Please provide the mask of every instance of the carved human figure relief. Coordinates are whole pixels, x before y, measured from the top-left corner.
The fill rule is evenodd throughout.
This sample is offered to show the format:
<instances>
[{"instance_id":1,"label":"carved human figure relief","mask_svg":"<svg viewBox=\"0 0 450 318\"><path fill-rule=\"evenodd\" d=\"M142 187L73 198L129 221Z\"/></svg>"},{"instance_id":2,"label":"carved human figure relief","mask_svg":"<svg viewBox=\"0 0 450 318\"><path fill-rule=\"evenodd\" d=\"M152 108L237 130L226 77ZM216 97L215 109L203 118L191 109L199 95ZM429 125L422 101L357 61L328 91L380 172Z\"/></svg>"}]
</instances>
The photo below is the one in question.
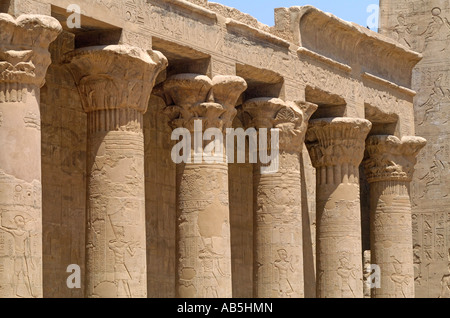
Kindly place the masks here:
<instances>
[{"instance_id":1,"label":"carved human figure relief","mask_svg":"<svg viewBox=\"0 0 450 318\"><path fill-rule=\"evenodd\" d=\"M425 42L424 46L423 51L427 50L428 46L432 43L435 45L434 49L439 52L440 51L444 51L447 47L449 43L450 37L450 24L447 18L442 16L442 10L438 7L434 7L431 11L431 20L424 31L418 35L424 37Z\"/></svg>"},{"instance_id":2,"label":"carved human figure relief","mask_svg":"<svg viewBox=\"0 0 450 318\"><path fill-rule=\"evenodd\" d=\"M405 287L408 286L410 280L408 276L404 274L403 273L402 265L398 260L394 260L392 264L395 271L391 274L390 278L393 282L395 286L394 294L398 297L402 296L403 298L407 298L406 294L404 290Z\"/></svg>"},{"instance_id":3,"label":"carved human figure relief","mask_svg":"<svg viewBox=\"0 0 450 318\"><path fill-rule=\"evenodd\" d=\"M12 280L14 293L15 297L35 297L30 278L30 271L35 269L35 265L32 258L31 243L31 231L26 229L26 221L23 215L17 214L14 218L14 227L6 227L0 224L0 230L12 235L14 241L13 254L13 273ZM18 291L18 287L21 282L26 286L27 295L21 295ZM0 215L0 221L1 219L1 213Z\"/></svg>"},{"instance_id":4,"label":"carved human figure relief","mask_svg":"<svg viewBox=\"0 0 450 318\"><path fill-rule=\"evenodd\" d=\"M339 260L339 266L337 270L337 274L338 274L340 278L340 282L341 298L355 298L356 296L355 292L357 277L357 272L356 274L357 269L349 262L349 256L345 252Z\"/></svg>"},{"instance_id":5,"label":"carved human figure relief","mask_svg":"<svg viewBox=\"0 0 450 318\"><path fill-rule=\"evenodd\" d=\"M285 249L281 249L277 251L279 258L275 261L273 265L278 271L278 277L277 281L278 285L278 291L281 298L291 298L294 290L290 281L289 276L289 272L295 273L296 270L293 264L293 257L291 254L290 257Z\"/></svg>"},{"instance_id":6,"label":"carved human figure relief","mask_svg":"<svg viewBox=\"0 0 450 318\"><path fill-rule=\"evenodd\" d=\"M414 33L414 29L417 29L417 25L414 23L407 23L404 15L400 14L397 18L398 23L393 29L393 31L396 35L398 42L407 47L412 48L413 46L414 36L413 31Z\"/></svg>"},{"instance_id":7,"label":"carved human figure relief","mask_svg":"<svg viewBox=\"0 0 450 318\"><path fill-rule=\"evenodd\" d=\"M222 277L226 277L227 276L221 268L220 261L224 256L213 250L212 243L206 243L204 249L199 252L199 257L201 261L203 269L203 293L202 297L207 298L218 298L219 296L217 289L219 288L218 274Z\"/></svg>"},{"instance_id":8,"label":"carved human figure relief","mask_svg":"<svg viewBox=\"0 0 450 318\"><path fill-rule=\"evenodd\" d=\"M132 292L129 285L129 280L132 280L132 277L126 265L125 259L128 254L131 257L133 257L135 253L135 247L139 245L139 242L130 242L125 239L125 232L124 227L112 225L113 230L116 238L109 241L109 248L114 254L114 276L115 282L117 289L117 296L119 297L121 293L121 287L125 294L126 298L132 298Z\"/></svg>"},{"instance_id":9,"label":"carved human figure relief","mask_svg":"<svg viewBox=\"0 0 450 318\"><path fill-rule=\"evenodd\" d=\"M431 120L437 123L444 124L448 122L448 118L441 113L440 113L443 103L450 103L450 90L448 86L444 86L445 84L444 74L440 73L434 82L434 85L431 93L428 99L422 104L418 105L419 109L422 109L422 112L424 112L422 120L419 120L418 125L422 125L427 122Z\"/></svg>"}]
</instances>

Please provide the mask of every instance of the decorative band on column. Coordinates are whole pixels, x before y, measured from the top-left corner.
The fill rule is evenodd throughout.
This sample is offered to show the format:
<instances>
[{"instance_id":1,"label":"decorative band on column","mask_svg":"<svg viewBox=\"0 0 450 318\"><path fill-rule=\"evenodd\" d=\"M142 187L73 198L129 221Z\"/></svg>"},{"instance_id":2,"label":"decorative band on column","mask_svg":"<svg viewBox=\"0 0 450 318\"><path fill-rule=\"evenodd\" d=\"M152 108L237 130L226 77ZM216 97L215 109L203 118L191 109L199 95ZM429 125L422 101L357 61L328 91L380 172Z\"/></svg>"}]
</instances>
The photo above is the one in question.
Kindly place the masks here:
<instances>
[{"instance_id":1,"label":"decorative band on column","mask_svg":"<svg viewBox=\"0 0 450 318\"><path fill-rule=\"evenodd\" d=\"M33 85L20 83L0 82L0 103L9 103L20 102L27 103L27 95L29 91L31 91L36 87Z\"/></svg>"},{"instance_id":2,"label":"decorative band on column","mask_svg":"<svg viewBox=\"0 0 450 318\"><path fill-rule=\"evenodd\" d=\"M141 132L143 128L143 113L135 109L126 108L124 109L115 109L99 110L88 113L88 129L90 134L94 134L100 132L106 132L111 131L118 130L137 132Z\"/></svg>"},{"instance_id":3,"label":"decorative band on column","mask_svg":"<svg viewBox=\"0 0 450 318\"><path fill-rule=\"evenodd\" d=\"M343 183L354 183L359 184L359 180L358 176L359 172L359 167L354 166L353 164L349 164L343 163L344 164L329 166L323 166L317 169L316 173L317 177L317 185L337 185Z\"/></svg>"}]
</instances>

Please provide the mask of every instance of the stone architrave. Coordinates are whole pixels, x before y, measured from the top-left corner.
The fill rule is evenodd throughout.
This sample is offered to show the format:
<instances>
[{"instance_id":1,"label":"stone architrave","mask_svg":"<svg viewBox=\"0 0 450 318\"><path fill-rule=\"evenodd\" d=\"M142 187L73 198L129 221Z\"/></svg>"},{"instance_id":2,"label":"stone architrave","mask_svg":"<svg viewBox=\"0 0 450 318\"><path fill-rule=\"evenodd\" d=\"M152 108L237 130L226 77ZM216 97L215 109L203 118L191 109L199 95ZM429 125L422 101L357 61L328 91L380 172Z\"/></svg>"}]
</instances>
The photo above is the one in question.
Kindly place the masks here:
<instances>
[{"instance_id":1,"label":"stone architrave","mask_svg":"<svg viewBox=\"0 0 450 318\"><path fill-rule=\"evenodd\" d=\"M44 85L47 68L52 63L48 48L49 44L54 41L62 29L58 21L52 17L37 15L23 15L15 19L11 15L0 13L0 20L0 198L0 297L43 297L42 268L42 198L41 175L41 132L40 101L40 88Z\"/></svg>"},{"instance_id":2,"label":"stone architrave","mask_svg":"<svg viewBox=\"0 0 450 318\"><path fill-rule=\"evenodd\" d=\"M304 292L302 217L300 160L309 118L316 109L317 105L304 102L288 102L275 98L257 98L249 100L243 105L243 109L251 119L247 126L258 129L267 129L270 137L270 129L279 129L279 144L278 171L271 173L263 173L261 169L263 164L260 162L254 166L254 218L255 222L254 231L254 296L258 298L304 298ZM267 149L272 151L269 139ZM266 146L259 144L260 149Z\"/></svg>"},{"instance_id":3,"label":"stone architrave","mask_svg":"<svg viewBox=\"0 0 450 318\"><path fill-rule=\"evenodd\" d=\"M88 114L88 191L86 265L86 296L103 298L130 297L140 298L147 297L145 204L143 119L157 75L167 66L167 59L158 51L148 51L125 45L110 45L112 46L88 47L69 53L70 67L82 99L83 108Z\"/></svg>"},{"instance_id":4,"label":"stone architrave","mask_svg":"<svg viewBox=\"0 0 450 318\"><path fill-rule=\"evenodd\" d=\"M372 289L372 298L415 298L413 251L411 202L410 193L410 184L412 180L417 157L420 151L426 144L426 140L419 137L405 137L401 139L390 135L379 135L369 137L366 143L367 156L363 164L365 168L366 177L370 185L370 199L371 253L372 263L381 267L381 288Z\"/></svg>"},{"instance_id":5,"label":"stone architrave","mask_svg":"<svg viewBox=\"0 0 450 318\"><path fill-rule=\"evenodd\" d=\"M210 128L217 128L217 133L223 135L226 128L230 128L236 113L235 105L242 92L248 87L242 78L235 76L215 76L212 80L207 76L195 74L178 74L167 79L163 86L167 106L165 112L169 116L172 128L186 128L189 132L192 140L191 147L190 162L182 162L177 165L177 260L176 296L182 298L232 298L231 256L228 181L228 165L225 156L225 146L223 141L216 140L224 150L223 157L211 152L211 157L204 154L201 159L195 157L214 142L202 140L196 145L203 149L194 152L194 129L196 120L202 120L198 132L203 133Z\"/></svg>"},{"instance_id":6,"label":"stone architrave","mask_svg":"<svg viewBox=\"0 0 450 318\"><path fill-rule=\"evenodd\" d=\"M359 166L364 156L365 140L372 126L370 122L364 119L350 118L324 118L310 121L306 137L306 144L316 171L317 220L316 241L317 273L317 298L363 298L363 276L362 259L360 194L359 179Z\"/></svg>"}]
</instances>

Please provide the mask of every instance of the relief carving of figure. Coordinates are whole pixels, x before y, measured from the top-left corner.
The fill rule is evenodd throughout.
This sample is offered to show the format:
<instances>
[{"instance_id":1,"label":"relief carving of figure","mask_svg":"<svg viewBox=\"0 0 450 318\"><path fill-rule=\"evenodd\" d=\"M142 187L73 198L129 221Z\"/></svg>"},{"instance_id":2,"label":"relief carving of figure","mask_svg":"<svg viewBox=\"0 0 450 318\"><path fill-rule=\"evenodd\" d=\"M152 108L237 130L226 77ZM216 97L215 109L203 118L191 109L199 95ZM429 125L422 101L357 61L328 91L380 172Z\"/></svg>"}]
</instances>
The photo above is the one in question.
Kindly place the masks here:
<instances>
[{"instance_id":1,"label":"relief carving of figure","mask_svg":"<svg viewBox=\"0 0 450 318\"><path fill-rule=\"evenodd\" d=\"M279 286L278 290L281 296L284 297L290 298L294 291L288 277L288 271L295 272L292 262L292 256L288 260L288 252L284 249L278 250L279 259L274 262L274 267L278 269L279 274L278 279L278 286Z\"/></svg>"},{"instance_id":2,"label":"relief carving of figure","mask_svg":"<svg viewBox=\"0 0 450 318\"><path fill-rule=\"evenodd\" d=\"M402 264L397 260L394 261L393 265L395 272L391 275L391 279L395 284L395 295L400 296L398 295L402 295L404 299L406 296L403 289L405 284L408 285L408 277L402 273Z\"/></svg>"},{"instance_id":3,"label":"relief carving of figure","mask_svg":"<svg viewBox=\"0 0 450 318\"><path fill-rule=\"evenodd\" d=\"M442 18L441 16L442 10L437 7L432 9L431 14L432 12L432 21L428 25L426 29L419 35L424 37L425 41L424 48L424 52L432 41L438 45L437 48L438 51L443 51L446 49L448 42L450 38L450 24L447 18Z\"/></svg>"},{"instance_id":4,"label":"relief carving of figure","mask_svg":"<svg viewBox=\"0 0 450 318\"><path fill-rule=\"evenodd\" d=\"M445 101L449 102L450 100L449 93L449 89L444 89L442 85L443 79L443 74L439 74L438 78L435 80L433 89L431 94L427 101L418 107L425 108L424 116L422 120L418 125L423 125L429 118L432 114L440 111L441 107L441 103L445 102ZM442 123L445 123L449 120L444 118L442 118L446 121Z\"/></svg>"},{"instance_id":5,"label":"relief carving of figure","mask_svg":"<svg viewBox=\"0 0 450 318\"><path fill-rule=\"evenodd\" d=\"M119 286L121 285L128 299L132 297L131 290L128 281L132 279L129 271L125 263L125 257L127 252L132 258L135 254L135 249L136 243L129 242L125 240L125 233L123 227L113 227L115 233L116 239L109 241L109 249L113 251L114 255L114 265L115 283L117 287L117 292L119 295Z\"/></svg>"},{"instance_id":6,"label":"relief carving of figure","mask_svg":"<svg viewBox=\"0 0 450 318\"><path fill-rule=\"evenodd\" d=\"M337 271L337 273L341 278L341 297L346 298L354 298L355 294L352 286L356 283L356 269L350 264L348 255L345 255L340 258L340 266Z\"/></svg>"},{"instance_id":7,"label":"relief carving of figure","mask_svg":"<svg viewBox=\"0 0 450 318\"><path fill-rule=\"evenodd\" d=\"M448 265L448 274L446 274L442 277L441 284L441 292L439 298L450 298L450 262ZM449 259L450 257L450 249L449 251Z\"/></svg>"},{"instance_id":8,"label":"relief carving of figure","mask_svg":"<svg viewBox=\"0 0 450 318\"><path fill-rule=\"evenodd\" d=\"M221 269L219 260L222 256L214 251L211 243L206 243L204 249L200 251L199 257L202 263L203 269L203 275L204 279L203 286L203 296L206 298L218 298L218 294L217 289L219 287L219 283L217 279L216 270L221 277L226 277L225 273Z\"/></svg>"},{"instance_id":9,"label":"relief carving of figure","mask_svg":"<svg viewBox=\"0 0 450 318\"><path fill-rule=\"evenodd\" d=\"M12 235L14 239L14 273L13 277L14 295L18 297L23 297L18 293L18 288L21 276L22 276L22 280L25 285L30 296L35 297L32 290L29 269L34 270L35 266L32 259L31 252L31 231L25 229L26 222L24 217L21 215L16 215L14 219L15 228L10 228L0 225L0 229Z\"/></svg>"},{"instance_id":10,"label":"relief carving of figure","mask_svg":"<svg viewBox=\"0 0 450 318\"><path fill-rule=\"evenodd\" d=\"M412 48L412 40L413 34L412 35L413 28L417 25L414 23L410 24L406 23L406 19L403 15L399 15L397 19L399 24L395 26L393 31L397 34L397 40L403 45L407 47Z\"/></svg>"}]
</instances>

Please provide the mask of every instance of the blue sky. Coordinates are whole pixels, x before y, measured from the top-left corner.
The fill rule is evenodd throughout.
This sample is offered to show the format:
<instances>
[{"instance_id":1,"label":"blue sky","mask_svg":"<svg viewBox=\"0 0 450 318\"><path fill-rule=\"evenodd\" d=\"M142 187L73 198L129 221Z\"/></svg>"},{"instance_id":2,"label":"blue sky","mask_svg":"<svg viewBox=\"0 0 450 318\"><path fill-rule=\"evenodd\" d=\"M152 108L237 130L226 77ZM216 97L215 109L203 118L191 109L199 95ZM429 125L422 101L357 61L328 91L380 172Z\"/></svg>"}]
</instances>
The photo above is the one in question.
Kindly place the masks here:
<instances>
[{"instance_id":1,"label":"blue sky","mask_svg":"<svg viewBox=\"0 0 450 318\"><path fill-rule=\"evenodd\" d=\"M212 2L217 2L232 7L236 8L241 11L249 14L255 17L261 22L270 26L274 25L274 8L281 7L299 6L306 5L312 5L326 12L330 12L342 19L360 24L367 27L367 20L373 12L367 12L367 8L372 4L379 4L379 0L306 0L308 1L300 0L209 0ZM376 30L376 27L371 28Z\"/></svg>"}]
</instances>

